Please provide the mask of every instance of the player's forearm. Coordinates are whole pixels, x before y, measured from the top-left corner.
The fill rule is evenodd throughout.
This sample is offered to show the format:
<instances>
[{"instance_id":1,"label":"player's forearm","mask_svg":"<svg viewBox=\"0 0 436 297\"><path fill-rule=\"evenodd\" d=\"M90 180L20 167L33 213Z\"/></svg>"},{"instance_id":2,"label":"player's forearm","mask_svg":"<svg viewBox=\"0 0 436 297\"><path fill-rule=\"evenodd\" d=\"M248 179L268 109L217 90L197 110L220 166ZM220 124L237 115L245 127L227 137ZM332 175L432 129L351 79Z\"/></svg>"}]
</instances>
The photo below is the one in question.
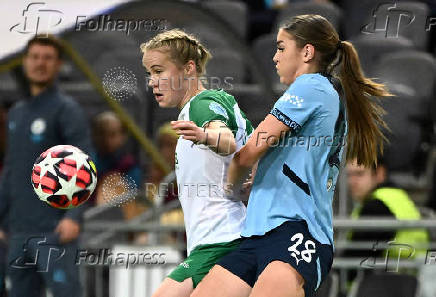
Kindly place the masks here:
<instances>
[{"instance_id":1,"label":"player's forearm","mask_svg":"<svg viewBox=\"0 0 436 297\"><path fill-rule=\"evenodd\" d=\"M230 155L236 151L236 143L233 135L230 130L226 131L221 129L206 129L206 134L205 145L206 145L215 152L221 155Z\"/></svg>"},{"instance_id":2,"label":"player's forearm","mask_svg":"<svg viewBox=\"0 0 436 297\"><path fill-rule=\"evenodd\" d=\"M251 169L251 166L246 166L242 164L241 164L240 160L241 156L240 152L237 152L234 156L229 166L228 171L227 182L232 185L236 186L236 188L239 188L242 183L244 179L248 174L250 169Z\"/></svg>"}]
</instances>

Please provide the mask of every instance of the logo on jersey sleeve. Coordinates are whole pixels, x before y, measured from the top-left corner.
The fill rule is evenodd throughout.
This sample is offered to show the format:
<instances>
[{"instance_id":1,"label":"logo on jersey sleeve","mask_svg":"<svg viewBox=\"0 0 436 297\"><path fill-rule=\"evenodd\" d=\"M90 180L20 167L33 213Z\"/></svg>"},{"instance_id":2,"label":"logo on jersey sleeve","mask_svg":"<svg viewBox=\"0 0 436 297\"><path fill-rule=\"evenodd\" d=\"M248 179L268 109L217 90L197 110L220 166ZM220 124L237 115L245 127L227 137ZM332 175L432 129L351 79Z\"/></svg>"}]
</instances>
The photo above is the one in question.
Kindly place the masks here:
<instances>
[{"instance_id":1,"label":"logo on jersey sleeve","mask_svg":"<svg viewBox=\"0 0 436 297\"><path fill-rule=\"evenodd\" d=\"M186 269L189 269L190 268L190 264L188 263L192 262L192 259L186 259L185 261L179 264L181 266Z\"/></svg>"},{"instance_id":2,"label":"logo on jersey sleeve","mask_svg":"<svg viewBox=\"0 0 436 297\"><path fill-rule=\"evenodd\" d=\"M304 98L301 97L296 95L290 95L289 93L285 93L282 97L280 97L279 101L288 102L292 104L297 106L298 107L302 107L302 103L304 102Z\"/></svg>"},{"instance_id":3,"label":"logo on jersey sleeve","mask_svg":"<svg viewBox=\"0 0 436 297\"><path fill-rule=\"evenodd\" d=\"M228 120L229 119L226 111L222 106L215 102L211 102L209 105L209 109L215 113L224 117Z\"/></svg>"}]
</instances>

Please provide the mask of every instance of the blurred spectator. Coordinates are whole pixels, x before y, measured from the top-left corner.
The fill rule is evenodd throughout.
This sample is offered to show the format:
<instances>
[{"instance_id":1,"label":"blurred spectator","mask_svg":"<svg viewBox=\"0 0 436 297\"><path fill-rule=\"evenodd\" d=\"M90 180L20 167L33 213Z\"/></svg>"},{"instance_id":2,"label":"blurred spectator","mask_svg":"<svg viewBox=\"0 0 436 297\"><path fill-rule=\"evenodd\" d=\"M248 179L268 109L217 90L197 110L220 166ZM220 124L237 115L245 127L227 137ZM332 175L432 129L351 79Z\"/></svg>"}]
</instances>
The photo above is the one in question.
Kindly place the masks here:
<instances>
[{"instance_id":1,"label":"blurred spectator","mask_svg":"<svg viewBox=\"0 0 436 297\"><path fill-rule=\"evenodd\" d=\"M435 211L436 211L436 165L433 170L433 180L427 203L427 206Z\"/></svg>"},{"instance_id":2,"label":"blurred spectator","mask_svg":"<svg viewBox=\"0 0 436 297\"><path fill-rule=\"evenodd\" d=\"M109 202L117 204L116 199L121 200L123 196L128 200L133 199L137 192L141 188L142 178L142 173L141 168L137 159L133 153L129 152L127 145L128 136L123 124L115 113L110 111L107 111L100 114L95 118L93 136L97 150L95 161L99 181L96 190L96 204L101 205ZM127 203L123 203L123 211L125 219L131 219L145 210L138 207L133 201Z\"/></svg>"},{"instance_id":3,"label":"blurred spectator","mask_svg":"<svg viewBox=\"0 0 436 297\"><path fill-rule=\"evenodd\" d=\"M7 260L7 240L6 235L1 229L0 232L0 297L2 297L6 296L5 281L7 263L6 258Z\"/></svg>"},{"instance_id":4,"label":"blurred spectator","mask_svg":"<svg viewBox=\"0 0 436 297\"><path fill-rule=\"evenodd\" d=\"M248 40L251 41L264 34L275 33L274 25L279 10L291 3L301 2L305 2L310 1L308 0L243 0L246 4L249 10L248 21ZM324 0L310 0L311 1L320 3L325 2L334 2L336 1Z\"/></svg>"},{"instance_id":5,"label":"blurred spectator","mask_svg":"<svg viewBox=\"0 0 436 297\"><path fill-rule=\"evenodd\" d=\"M3 168L4 159L6 147L7 129L7 114L12 104L13 103L7 102L2 102L2 104L0 104L0 173Z\"/></svg>"},{"instance_id":6,"label":"blurred spectator","mask_svg":"<svg viewBox=\"0 0 436 297\"><path fill-rule=\"evenodd\" d=\"M421 219L419 211L408 195L407 192L388 181L387 170L381 159L377 167L367 168L357 165L356 160L348 163L346 168L348 179L348 184L353 201L355 204L352 214L352 218L356 219L365 217L389 217L401 220L417 220ZM425 255L425 248L422 246L427 244L429 239L427 231L422 229L400 229L396 231L379 231L375 232L367 231L357 231L350 234L350 237L353 242L363 241L375 243L386 243L389 241L395 241L395 244L409 245L413 247L421 245L421 248L416 248L415 255ZM358 250L346 252L348 256L361 257L367 257L371 254L374 257L378 257L385 253L384 249L379 249L373 253L367 250ZM392 246L389 249L389 256L397 257L401 250ZM399 255L405 257L410 256L406 253Z\"/></svg>"},{"instance_id":7,"label":"blurred spectator","mask_svg":"<svg viewBox=\"0 0 436 297\"><path fill-rule=\"evenodd\" d=\"M3 220L2 225L0 225L0 297L2 297L6 295L5 286L6 266L7 260L6 262L7 256L7 244L6 233L7 229L6 220ZM7 113L12 103L7 102L3 102L0 106L0 174L3 168L4 156L6 148L7 118Z\"/></svg>"},{"instance_id":8,"label":"blurred spectator","mask_svg":"<svg viewBox=\"0 0 436 297\"><path fill-rule=\"evenodd\" d=\"M249 9L248 22L248 33L247 31L249 41L253 40L257 37L261 35L271 33L273 29L273 25L275 21L277 15L277 11L271 8L265 0L243 0L247 5Z\"/></svg>"},{"instance_id":9,"label":"blurred spectator","mask_svg":"<svg viewBox=\"0 0 436 297\"><path fill-rule=\"evenodd\" d=\"M268 8L272 8L279 9L289 4L289 3L304 2L309 2L311 1L317 3L330 2L330 0L264 0L265 4Z\"/></svg>"},{"instance_id":10,"label":"blurred spectator","mask_svg":"<svg viewBox=\"0 0 436 297\"><path fill-rule=\"evenodd\" d=\"M28 41L23 58L23 68L30 92L30 96L16 104L8 113L7 147L0 185L0 218L4 219L7 213L9 229L7 271L11 282L10 297L39 297L43 284L50 289L54 297L79 297L81 293L78 270L75 260L83 206L68 210L56 209L39 200L30 183L30 175L35 160L42 152L55 145L64 144L74 145L89 153L91 152L91 145L89 131L83 111L73 99L60 92L56 86L55 81L62 63L62 46L56 38L45 35L36 36ZM55 262L52 257L57 257Z\"/></svg>"},{"instance_id":11,"label":"blurred spectator","mask_svg":"<svg viewBox=\"0 0 436 297\"><path fill-rule=\"evenodd\" d=\"M159 152L160 152L165 160L169 163L170 168L175 169L175 151L177 143L178 136L176 132L171 127L170 123L165 123L158 128L157 139L157 144ZM150 168L147 183L156 185L156 189L159 184L165 176L165 174L157 165L153 163ZM168 197L165 197L165 202L167 202L177 198L177 194L173 191L168 192ZM150 199L154 200L154 198L157 193L156 191L151 191L153 192L148 193ZM150 186L148 190L152 190L154 187Z\"/></svg>"}]
</instances>

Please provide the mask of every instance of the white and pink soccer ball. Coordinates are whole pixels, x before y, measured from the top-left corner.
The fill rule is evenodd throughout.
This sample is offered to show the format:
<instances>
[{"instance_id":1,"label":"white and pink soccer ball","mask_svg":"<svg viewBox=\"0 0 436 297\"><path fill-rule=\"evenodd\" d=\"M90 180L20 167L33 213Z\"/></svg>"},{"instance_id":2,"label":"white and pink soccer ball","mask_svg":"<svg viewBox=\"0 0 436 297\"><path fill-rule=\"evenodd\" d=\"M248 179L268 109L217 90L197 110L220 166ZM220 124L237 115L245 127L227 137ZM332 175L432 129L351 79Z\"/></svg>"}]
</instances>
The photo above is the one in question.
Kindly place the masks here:
<instances>
[{"instance_id":1,"label":"white and pink soccer ball","mask_svg":"<svg viewBox=\"0 0 436 297\"><path fill-rule=\"evenodd\" d=\"M78 148L70 145L57 145L43 152L35 161L32 171L31 180L33 188L39 199L54 207L62 209L68 209L76 207L84 203L90 197L96 186L97 182L97 175L95 165L88 155Z\"/></svg>"}]
</instances>

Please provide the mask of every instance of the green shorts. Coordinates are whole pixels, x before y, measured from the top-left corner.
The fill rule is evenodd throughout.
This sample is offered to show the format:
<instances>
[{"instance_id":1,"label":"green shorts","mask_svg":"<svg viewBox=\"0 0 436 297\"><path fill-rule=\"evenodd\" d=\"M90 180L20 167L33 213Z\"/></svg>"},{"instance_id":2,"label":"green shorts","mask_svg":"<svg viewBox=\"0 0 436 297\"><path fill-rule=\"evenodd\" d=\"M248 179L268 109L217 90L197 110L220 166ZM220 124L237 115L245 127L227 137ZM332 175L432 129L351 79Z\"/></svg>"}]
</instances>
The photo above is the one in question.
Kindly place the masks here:
<instances>
[{"instance_id":1,"label":"green shorts","mask_svg":"<svg viewBox=\"0 0 436 297\"><path fill-rule=\"evenodd\" d=\"M190 255L169 274L168 277L178 282L183 282L185 279L192 278L194 288L195 288L220 258L231 252L239 247L241 239L237 239L230 242L200 245L196 247L191 251Z\"/></svg>"}]
</instances>

